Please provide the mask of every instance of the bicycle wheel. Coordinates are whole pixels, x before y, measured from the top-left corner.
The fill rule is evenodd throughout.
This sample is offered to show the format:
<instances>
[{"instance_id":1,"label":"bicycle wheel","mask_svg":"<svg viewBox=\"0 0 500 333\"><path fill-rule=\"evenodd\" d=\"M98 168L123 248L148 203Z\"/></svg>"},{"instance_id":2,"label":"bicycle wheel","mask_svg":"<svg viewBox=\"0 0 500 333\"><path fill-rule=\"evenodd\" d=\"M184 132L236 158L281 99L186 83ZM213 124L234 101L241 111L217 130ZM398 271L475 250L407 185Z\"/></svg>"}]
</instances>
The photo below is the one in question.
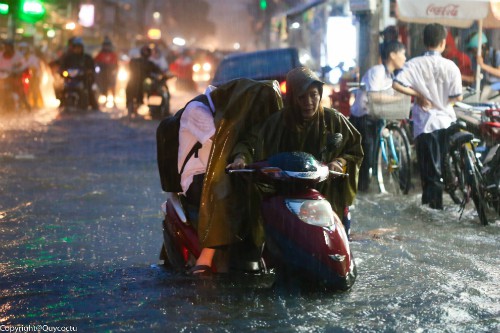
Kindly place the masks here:
<instances>
[{"instance_id":1,"label":"bicycle wheel","mask_svg":"<svg viewBox=\"0 0 500 333\"><path fill-rule=\"evenodd\" d=\"M467 191L465 187L465 176L463 162L458 151L452 151L445 159L443 167L443 177L445 185L445 190L450 196L455 204L463 204L467 198Z\"/></svg>"},{"instance_id":2,"label":"bicycle wheel","mask_svg":"<svg viewBox=\"0 0 500 333\"><path fill-rule=\"evenodd\" d=\"M380 192L384 193L401 194L407 194L411 186L411 164L410 145L407 137L403 130L395 124L388 124L382 131L379 144L377 148L377 155L376 173Z\"/></svg>"},{"instance_id":3,"label":"bicycle wheel","mask_svg":"<svg viewBox=\"0 0 500 333\"><path fill-rule=\"evenodd\" d=\"M466 165L465 163L466 171L466 180L470 188L472 200L473 200L479 219L482 225L488 225L488 206L482 175L480 170L480 166L474 155L475 154L474 149L466 148Z\"/></svg>"}]
</instances>

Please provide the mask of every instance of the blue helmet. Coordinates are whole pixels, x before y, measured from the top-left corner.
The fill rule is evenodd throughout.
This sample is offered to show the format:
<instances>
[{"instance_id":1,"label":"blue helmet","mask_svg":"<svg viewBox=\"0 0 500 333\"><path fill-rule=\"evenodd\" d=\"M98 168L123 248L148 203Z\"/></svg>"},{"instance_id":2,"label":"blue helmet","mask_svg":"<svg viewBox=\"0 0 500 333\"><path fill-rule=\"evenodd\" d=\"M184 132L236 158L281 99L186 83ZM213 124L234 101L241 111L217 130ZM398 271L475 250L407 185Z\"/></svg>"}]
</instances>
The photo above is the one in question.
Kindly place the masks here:
<instances>
[{"instance_id":1,"label":"blue helmet","mask_svg":"<svg viewBox=\"0 0 500 333\"><path fill-rule=\"evenodd\" d=\"M71 40L71 45L75 46L78 45L82 46L82 47L84 46L83 39L80 37L76 37Z\"/></svg>"}]
</instances>

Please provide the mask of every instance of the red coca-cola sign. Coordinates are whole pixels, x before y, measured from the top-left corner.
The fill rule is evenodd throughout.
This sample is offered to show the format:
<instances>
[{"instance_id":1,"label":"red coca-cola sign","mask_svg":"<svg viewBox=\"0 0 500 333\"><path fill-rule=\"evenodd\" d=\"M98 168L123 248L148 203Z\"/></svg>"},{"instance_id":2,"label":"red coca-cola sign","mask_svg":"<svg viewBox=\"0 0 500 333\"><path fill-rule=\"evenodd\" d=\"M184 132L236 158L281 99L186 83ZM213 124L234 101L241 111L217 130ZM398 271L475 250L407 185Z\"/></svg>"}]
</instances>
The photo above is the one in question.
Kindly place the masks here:
<instances>
[{"instance_id":1,"label":"red coca-cola sign","mask_svg":"<svg viewBox=\"0 0 500 333\"><path fill-rule=\"evenodd\" d=\"M426 12L426 14L430 16L451 17L455 17L458 15L459 5L452 4L448 4L443 6L433 5L435 4L431 4L427 7Z\"/></svg>"}]
</instances>

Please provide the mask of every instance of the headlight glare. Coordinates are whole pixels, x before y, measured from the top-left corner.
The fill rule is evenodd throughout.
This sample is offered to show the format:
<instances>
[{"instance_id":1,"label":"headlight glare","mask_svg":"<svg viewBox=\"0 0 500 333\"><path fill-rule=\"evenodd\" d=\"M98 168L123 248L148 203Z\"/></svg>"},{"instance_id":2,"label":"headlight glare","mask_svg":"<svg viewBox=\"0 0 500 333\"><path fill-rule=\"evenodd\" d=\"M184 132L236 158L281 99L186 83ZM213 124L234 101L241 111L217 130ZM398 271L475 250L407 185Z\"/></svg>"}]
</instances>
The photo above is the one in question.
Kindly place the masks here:
<instances>
[{"instance_id":1,"label":"headlight glare","mask_svg":"<svg viewBox=\"0 0 500 333\"><path fill-rule=\"evenodd\" d=\"M334 225L333 211L329 202L323 199L319 200L306 200L286 199L285 202L288 209L296 215L304 222L308 224L323 227L330 227Z\"/></svg>"}]
</instances>

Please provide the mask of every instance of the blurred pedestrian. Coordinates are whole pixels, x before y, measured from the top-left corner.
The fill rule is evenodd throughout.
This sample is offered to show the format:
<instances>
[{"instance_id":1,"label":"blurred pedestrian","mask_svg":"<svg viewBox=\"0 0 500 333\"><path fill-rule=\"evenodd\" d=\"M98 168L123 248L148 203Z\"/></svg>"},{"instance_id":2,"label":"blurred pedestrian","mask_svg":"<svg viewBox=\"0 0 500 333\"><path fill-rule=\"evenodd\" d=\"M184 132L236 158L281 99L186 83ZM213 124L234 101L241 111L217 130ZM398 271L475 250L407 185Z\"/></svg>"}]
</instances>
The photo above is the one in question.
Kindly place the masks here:
<instances>
[{"instance_id":1,"label":"blurred pedestrian","mask_svg":"<svg viewBox=\"0 0 500 333\"><path fill-rule=\"evenodd\" d=\"M485 101L488 100L496 94L491 88L491 84L498 84L500 81L500 51L489 46L489 42L487 36L482 32L482 49L481 56L477 56L477 52L479 41L479 36L477 32L468 38L467 48L483 71L484 73L483 79L481 83L481 100Z\"/></svg>"},{"instance_id":2,"label":"blurred pedestrian","mask_svg":"<svg viewBox=\"0 0 500 333\"><path fill-rule=\"evenodd\" d=\"M475 83L475 78L471 60L469 56L465 53L460 51L456 46L455 40L452 35L450 30L448 31L446 39L446 45L445 49L442 54L445 58L452 60L458 67L461 72L462 82L464 86L471 86Z\"/></svg>"}]
</instances>

